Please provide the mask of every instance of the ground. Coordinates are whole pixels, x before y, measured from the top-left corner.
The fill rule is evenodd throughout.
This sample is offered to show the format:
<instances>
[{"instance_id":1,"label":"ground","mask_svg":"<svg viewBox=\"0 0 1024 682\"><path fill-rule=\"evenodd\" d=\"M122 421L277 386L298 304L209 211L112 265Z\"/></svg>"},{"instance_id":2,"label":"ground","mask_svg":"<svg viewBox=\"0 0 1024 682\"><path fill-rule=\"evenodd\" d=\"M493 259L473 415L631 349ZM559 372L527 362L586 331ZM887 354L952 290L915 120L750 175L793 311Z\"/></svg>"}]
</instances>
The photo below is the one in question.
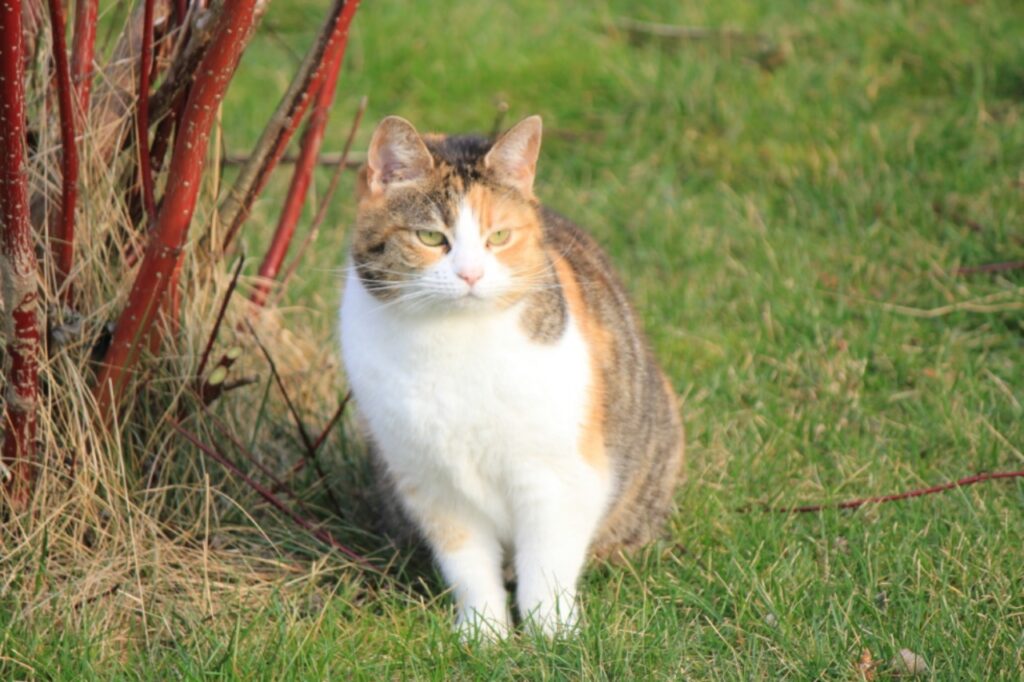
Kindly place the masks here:
<instances>
[{"instance_id":1,"label":"ground","mask_svg":"<svg viewBox=\"0 0 1024 682\"><path fill-rule=\"evenodd\" d=\"M577 639L550 642L522 637L484 649L462 646L450 632L451 608L428 568L419 572L427 587L366 591L340 587L313 601L284 592L266 608L242 613L231 627L197 631L187 642L149 642L130 649L117 669L93 667L94 634L19 631L6 635L42 674L143 677L219 675L231 679L523 679L855 679L865 650L881 677L900 648L911 649L942 679L1020 679L1024 652L1024 482L1010 479L852 511L772 513L761 505L787 506L879 495L936 484L980 472L1024 468L1024 270L960 275L957 268L1024 257L1024 8L1012 1L672 2L366 2L357 15L326 148L339 151L359 97L369 96L369 109L355 147L363 150L376 119L401 114L424 131L490 131L501 103L510 107L504 125L536 112L545 118L545 136L536 190L543 201L591 230L608 251L630 289L656 351L682 400L690 447L668 539L625 566L593 566L582 584L585 624ZM244 60L225 109L225 145L235 153L251 146L323 13L325 2L279 0ZM290 300L323 330L332 328L347 229L353 210L349 177ZM696 28L683 38L659 38L627 29L622 18ZM262 201L247 239L254 250L272 228L278 201Z\"/></svg>"}]
</instances>

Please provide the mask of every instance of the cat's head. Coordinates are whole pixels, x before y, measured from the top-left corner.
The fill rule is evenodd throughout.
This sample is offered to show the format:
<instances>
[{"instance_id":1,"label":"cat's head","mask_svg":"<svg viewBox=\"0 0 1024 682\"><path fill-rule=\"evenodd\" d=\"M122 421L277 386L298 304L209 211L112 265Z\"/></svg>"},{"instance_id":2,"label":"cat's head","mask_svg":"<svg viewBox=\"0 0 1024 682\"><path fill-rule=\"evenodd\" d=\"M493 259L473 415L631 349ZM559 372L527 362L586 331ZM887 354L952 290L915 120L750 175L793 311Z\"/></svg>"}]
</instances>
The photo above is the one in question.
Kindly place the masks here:
<instances>
[{"instance_id":1,"label":"cat's head","mask_svg":"<svg viewBox=\"0 0 1024 682\"><path fill-rule=\"evenodd\" d=\"M507 307L541 283L548 265L543 250L541 225L533 185L543 126L539 116L528 117L493 141L481 137L420 135L408 121L392 115L379 122L369 146L367 162L360 175L358 216L352 247L353 266L365 287L377 298L404 310L482 310Z\"/></svg>"}]
</instances>

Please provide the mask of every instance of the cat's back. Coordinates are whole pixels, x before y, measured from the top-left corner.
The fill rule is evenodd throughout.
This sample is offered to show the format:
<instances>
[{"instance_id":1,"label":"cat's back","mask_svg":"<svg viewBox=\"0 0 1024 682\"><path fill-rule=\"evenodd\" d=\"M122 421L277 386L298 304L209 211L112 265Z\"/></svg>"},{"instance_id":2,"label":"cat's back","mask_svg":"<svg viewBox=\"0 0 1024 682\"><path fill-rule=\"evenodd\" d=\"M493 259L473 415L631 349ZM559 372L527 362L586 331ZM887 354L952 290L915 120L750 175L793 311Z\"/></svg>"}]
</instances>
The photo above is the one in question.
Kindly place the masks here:
<instances>
[{"instance_id":1,"label":"cat's back","mask_svg":"<svg viewBox=\"0 0 1024 682\"><path fill-rule=\"evenodd\" d=\"M586 231L555 211L541 209L547 253L557 274L563 299L589 345L592 368L592 391L598 413L591 418L601 422L606 465L615 471L616 493L592 549L601 556L635 548L656 537L671 507L684 453L684 436L675 393L656 361L624 287L607 255Z\"/></svg>"}]
</instances>

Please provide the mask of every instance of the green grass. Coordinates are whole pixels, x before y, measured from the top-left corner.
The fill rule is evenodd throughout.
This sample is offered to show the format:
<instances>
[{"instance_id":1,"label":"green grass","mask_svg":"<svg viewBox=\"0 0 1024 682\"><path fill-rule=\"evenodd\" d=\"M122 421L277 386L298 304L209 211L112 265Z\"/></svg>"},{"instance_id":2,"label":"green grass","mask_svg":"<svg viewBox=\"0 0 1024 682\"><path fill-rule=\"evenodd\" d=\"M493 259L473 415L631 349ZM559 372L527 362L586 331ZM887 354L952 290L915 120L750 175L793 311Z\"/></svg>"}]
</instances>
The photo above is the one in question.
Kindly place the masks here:
<instances>
[{"instance_id":1,"label":"green grass","mask_svg":"<svg viewBox=\"0 0 1024 682\"><path fill-rule=\"evenodd\" d=\"M521 637L491 648L463 647L450 632L450 608L429 568L402 574L426 581L413 600L397 590L349 591L325 580L320 598L284 593L263 610L240 612L237 621L199 625L185 638L128 644L123 659L96 667L98 631L46 631L5 613L0 668L10 675L72 679L94 677L273 679L854 679L862 650L885 662L904 647L923 655L937 679L1019 679L1024 673L1024 482L1000 482L849 512L794 515L742 511L747 505L835 501L934 484L984 470L1024 468L1024 274L1019 270L999 275L955 276L957 266L1024 258L1024 12L1014 1L775 2L526 2L367 2L358 13L326 148L339 150L359 96L369 95L370 107L356 146L363 149L377 118L398 112L423 130L488 131L500 100L511 105L506 124L533 112L544 116L546 131L537 191L542 200L589 228L607 248L632 292L653 344L684 402L690 451L670 539L625 567L594 566L582 585L586 622L577 640L548 642ZM265 31L248 51L225 111L225 145L239 152L251 146L323 13L322 2L272 4ZM306 266L288 294L296 308L286 318L331 328L352 203L349 178ZM768 71L760 44L748 40L634 41L607 23L621 17L763 34L783 61ZM245 238L253 254L273 227L278 202L273 195L260 202ZM338 457L337 480L352 480Z\"/></svg>"}]
</instances>

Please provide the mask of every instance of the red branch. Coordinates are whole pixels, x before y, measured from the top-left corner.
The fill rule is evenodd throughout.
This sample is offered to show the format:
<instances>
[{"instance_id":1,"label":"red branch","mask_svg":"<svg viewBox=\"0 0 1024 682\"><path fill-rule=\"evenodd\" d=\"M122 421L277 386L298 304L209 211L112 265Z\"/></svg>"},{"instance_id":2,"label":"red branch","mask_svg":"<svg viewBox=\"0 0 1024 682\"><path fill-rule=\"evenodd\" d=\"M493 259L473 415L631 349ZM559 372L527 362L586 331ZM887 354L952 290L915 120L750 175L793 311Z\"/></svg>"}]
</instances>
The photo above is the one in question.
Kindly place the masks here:
<instances>
[{"instance_id":1,"label":"red branch","mask_svg":"<svg viewBox=\"0 0 1024 682\"><path fill-rule=\"evenodd\" d=\"M984 473L962 478L956 481L925 488L917 489L894 494L857 499L836 503L820 504L790 507L765 507L763 510L780 513L804 513L815 512L830 509L855 509L868 504L882 503L918 497L942 492L987 481L1024 477L1024 470L1018 471Z\"/></svg>"},{"instance_id":2,"label":"red branch","mask_svg":"<svg viewBox=\"0 0 1024 682\"><path fill-rule=\"evenodd\" d=\"M200 65L181 120L181 134L177 137L169 168L169 183L155 224L150 234L144 258L98 375L95 389L101 416L108 418L116 405L124 388L127 372L137 361L142 341L152 325L171 279L192 218L206 160L209 139L216 111L231 79L251 31L256 0L225 0L218 18L213 39Z\"/></svg>"},{"instance_id":3,"label":"red branch","mask_svg":"<svg viewBox=\"0 0 1024 682\"><path fill-rule=\"evenodd\" d=\"M73 254L78 171L78 157L75 136L75 116L72 106L72 90L65 38L65 18L62 0L48 0L56 69L59 112L61 133L62 177L62 191L60 209L54 221L54 225L59 225L53 243L57 272L57 285L61 288L70 272L73 261ZM65 301L71 301L72 291L69 285L63 292Z\"/></svg>"},{"instance_id":4,"label":"red branch","mask_svg":"<svg viewBox=\"0 0 1024 682\"><path fill-rule=\"evenodd\" d=\"M340 183L341 175L348 166L348 158L358 129L367 106L367 99L364 95L360 101L357 111L354 117L341 155L335 165L335 169L327 188L320 200L317 211L312 221L307 235L298 249L292 261L280 279L280 283L275 296L280 298L283 294L287 284L297 268L304 254L310 245L316 240L320 228L326 217L330 202Z\"/></svg>"},{"instance_id":5,"label":"red branch","mask_svg":"<svg viewBox=\"0 0 1024 682\"><path fill-rule=\"evenodd\" d=\"M75 20L72 50L71 73L72 81L76 88L79 105L84 121L88 112L92 80L94 50L98 9L98 0L76 0L75 9Z\"/></svg>"},{"instance_id":6,"label":"red branch","mask_svg":"<svg viewBox=\"0 0 1024 682\"><path fill-rule=\"evenodd\" d=\"M336 45L347 40L349 27L360 0L335 0L316 40L304 59L300 69L263 133L250 160L240 173L219 211L220 222L226 229L223 245L225 250L230 246L248 215L253 203L262 191L308 107L311 97L323 81L328 65L324 57L332 54Z\"/></svg>"},{"instance_id":7,"label":"red branch","mask_svg":"<svg viewBox=\"0 0 1024 682\"><path fill-rule=\"evenodd\" d=\"M34 456L38 389L38 364L41 335L37 304L36 261L28 212L29 206L25 158L24 77L22 22L22 8L19 2L0 3L0 221L0 270L3 274L3 289L7 346L6 351L9 361L4 402L2 461L9 471L8 485L12 504L21 509L27 504L31 486L31 461Z\"/></svg>"},{"instance_id":8,"label":"red branch","mask_svg":"<svg viewBox=\"0 0 1024 682\"><path fill-rule=\"evenodd\" d=\"M251 296L251 301L260 307L265 304L270 288L270 283L277 275L293 238L297 224L307 197L336 89L337 82L344 56L347 39L347 33L333 48L332 52L324 57L327 63L324 79L317 92L315 104L307 122L300 144L300 151L276 230L259 270L260 279Z\"/></svg>"},{"instance_id":9,"label":"red branch","mask_svg":"<svg viewBox=\"0 0 1024 682\"><path fill-rule=\"evenodd\" d=\"M151 164L149 140L149 97L153 52L153 32L154 0L144 0L143 37L140 55L140 65L136 119L137 152L143 200L148 225L153 224L156 214L153 179ZM51 3L60 0L50 0Z\"/></svg>"}]
</instances>

